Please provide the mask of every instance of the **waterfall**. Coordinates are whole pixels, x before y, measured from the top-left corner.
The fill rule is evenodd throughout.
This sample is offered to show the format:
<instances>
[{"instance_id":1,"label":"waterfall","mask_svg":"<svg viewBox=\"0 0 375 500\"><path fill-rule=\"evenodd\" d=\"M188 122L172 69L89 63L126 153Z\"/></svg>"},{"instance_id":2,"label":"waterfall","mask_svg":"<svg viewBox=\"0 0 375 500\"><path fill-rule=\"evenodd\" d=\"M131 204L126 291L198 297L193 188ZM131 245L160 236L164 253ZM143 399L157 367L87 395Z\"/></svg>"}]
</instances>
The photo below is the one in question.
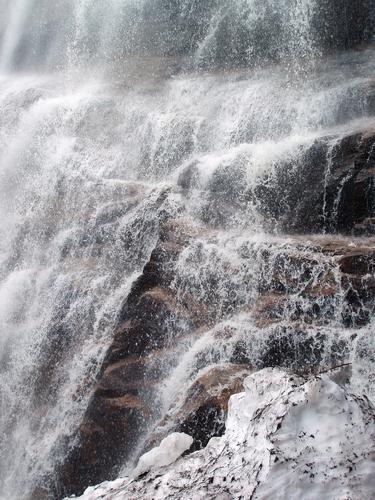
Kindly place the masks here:
<instances>
[{"instance_id":1,"label":"waterfall","mask_svg":"<svg viewBox=\"0 0 375 500\"><path fill-rule=\"evenodd\" d=\"M375 110L374 85L373 8L371 0L363 0L359 9L349 0L204 0L0 0L0 487L0 500L62 498L65 491L56 472L77 443L77 435L114 335L124 303L158 243L161 228L166 221L181 217L207 230L183 250L176 265L171 291L177 297L193 296L210 310L211 325L202 337L193 336L179 346L165 368L165 376L158 388L160 418L204 366L223 363L232 358L235 340L246 340L252 363L257 366L264 349L261 332L255 329L249 338L246 308L257 303L259 276L269 276L285 254L293 254L293 244L284 233L298 233L297 207L293 207L293 225L280 215L287 200L266 209L263 202L275 183L282 187L286 172L298 176L307 157L335 159L336 147L344 137L372 128ZM337 277L338 263L302 246L299 250L303 258L314 262L313 281L329 275L335 289L332 300L319 303L327 343L348 342L355 328L344 330L345 290ZM332 195L328 190L333 167L327 164L323 175L325 234L340 231L339 209L347 177L342 181L331 216L326 215ZM311 305L301 290L308 286L305 269L298 269L292 304L309 315ZM356 383L370 394L370 364L356 372ZM365 345L371 324L359 326L358 345ZM220 331L233 330L233 342L219 342ZM282 323L291 324L291 304L282 309ZM128 458L136 455L139 445L137 440ZM354 346L349 357L365 352ZM169 335L174 337L176 325L170 324ZM314 154L318 141L325 145Z\"/></svg>"}]
</instances>

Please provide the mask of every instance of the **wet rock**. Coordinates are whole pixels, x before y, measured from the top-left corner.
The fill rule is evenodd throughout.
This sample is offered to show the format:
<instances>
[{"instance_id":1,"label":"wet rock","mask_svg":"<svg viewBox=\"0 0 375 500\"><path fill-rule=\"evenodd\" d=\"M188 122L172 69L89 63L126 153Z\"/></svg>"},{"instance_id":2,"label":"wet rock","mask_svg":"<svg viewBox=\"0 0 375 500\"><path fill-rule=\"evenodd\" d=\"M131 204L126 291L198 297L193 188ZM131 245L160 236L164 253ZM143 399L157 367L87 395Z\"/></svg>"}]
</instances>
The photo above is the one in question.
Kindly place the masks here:
<instances>
[{"instance_id":1,"label":"wet rock","mask_svg":"<svg viewBox=\"0 0 375 500\"><path fill-rule=\"evenodd\" d=\"M148 404L143 398L127 394L120 397L109 397L97 394L94 400L95 404L91 404L85 418L80 427L77 438L79 445L72 452L59 471L59 477L65 494L82 491L84 485L91 484L95 477L114 477L110 472L118 461L129 448L137 436L137 429L145 424L150 416ZM117 453L114 460L113 453Z\"/></svg>"},{"instance_id":2,"label":"wet rock","mask_svg":"<svg viewBox=\"0 0 375 500\"><path fill-rule=\"evenodd\" d=\"M331 138L318 140L315 144L296 158L293 165L281 163L276 166L272 176L267 175L260 180L252 195L255 199L259 210L270 223L283 231L295 233L316 233L324 231L332 233L357 234L371 232L372 226L370 222L375 214L375 197L374 193L375 171L375 130L369 129L338 139Z\"/></svg>"},{"instance_id":3,"label":"wet rock","mask_svg":"<svg viewBox=\"0 0 375 500\"><path fill-rule=\"evenodd\" d=\"M364 276L370 274L374 274L375 266L375 254L374 249L369 249L368 251L364 250L351 253L342 257L339 261L340 269L344 274L348 274L360 276Z\"/></svg>"},{"instance_id":4,"label":"wet rock","mask_svg":"<svg viewBox=\"0 0 375 500\"><path fill-rule=\"evenodd\" d=\"M222 435L225 430L225 422L228 410L228 404L230 396L243 390L243 380L245 376L250 374L251 370L244 365L226 364L226 365L210 367L194 381L188 390L184 401L175 403L169 410L165 418L158 425L146 443L145 449L151 448L171 432L182 432L191 436L194 440L189 452L204 448L212 437Z\"/></svg>"},{"instance_id":5,"label":"wet rock","mask_svg":"<svg viewBox=\"0 0 375 500\"><path fill-rule=\"evenodd\" d=\"M372 16L373 8L373 4L371 0L361 0L357 2L352 2L345 0L341 0L333 2L329 0L319 0L317 3L318 7L315 22L315 28L320 36L320 43L326 48L348 48L370 40L374 29Z\"/></svg>"},{"instance_id":6,"label":"wet rock","mask_svg":"<svg viewBox=\"0 0 375 500\"><path fill-rule=\"evenodd\" d=\"M369 217L364 219L361 223L357 223L354 227L354 234L359 235L370 235L375 234L375 218L373 217Z\"/></svg>"},{"instance_id":7,"label":"wet rock","mask_svg":"<svg viewBox=\"0 0 375 500\"><path fill-rule=\"evenodd\" d=\"M155 288L142 294L137 303L133 308L133 313L130 319L122 323L116 331L114 342L108 362L111 363L117 359L121 359L125 356L143 356L148 354L153 350L162 348L167 346L171 341L176 342L179 336L183 335L193 330L197 326L188 310L177 304L174 297L164 289L160 288ZM173 339L168 339L169 327L172 323L174 326L174 335Z\"/></svg>"},{"instance_id":8,"label":"wet rock","mask_svg":"<svg viewBox=\"0 0 375 500\"><path fill-rule=\"evenodd\" d=\"M347 339L335 338L331 332L327 332L323 329L316 329L312 330L297 324L286 327L279 327L267 332L259 363L257 368L276 367L280 367L289 368L298 373L302 374L315 373L319 371L321 366L332 367L342 364L347 360L350 351Z\"/></svg>"},{"instance_id":9,"label":"wet rock","mask_svg":"<svg viewBox=\"0 0 375 500\"><path fill-rule=\"evenodd\" d=\"M159 241L142 273L135 283L119 314L118 323L112 344L103 363L100 375L82 424L76 437L76 445L59 471L60 482L66 494L79 493L89 484L94 484L99 480L114 478L133 450L142 433L146 431L151 421L156 418L157 406L155 402L155 384L167 375L165 371L172 363L170 358L174 353L173 348L181 338L200 328L206 319L203 307L191 298L185 297L185 302L178 301L169 288L174 276L173 271L179 254L196 232L197 228L191 229L181 221L178 225L174 220L163 225Z\"/></svg>"},{"instance_id":10,"label":"wet rock","mask_svg":"<svg viewBox=\"0 0 375 500\"><path fill-rule=\"evenodd\" d=\"M288 299L287 295L282 293L266 293L259 296L254 307L254 318L256 322L256 326L259 328L266 327L272 324L281 320L284 310L286 302Z\"/></svg>"}]
</instances>

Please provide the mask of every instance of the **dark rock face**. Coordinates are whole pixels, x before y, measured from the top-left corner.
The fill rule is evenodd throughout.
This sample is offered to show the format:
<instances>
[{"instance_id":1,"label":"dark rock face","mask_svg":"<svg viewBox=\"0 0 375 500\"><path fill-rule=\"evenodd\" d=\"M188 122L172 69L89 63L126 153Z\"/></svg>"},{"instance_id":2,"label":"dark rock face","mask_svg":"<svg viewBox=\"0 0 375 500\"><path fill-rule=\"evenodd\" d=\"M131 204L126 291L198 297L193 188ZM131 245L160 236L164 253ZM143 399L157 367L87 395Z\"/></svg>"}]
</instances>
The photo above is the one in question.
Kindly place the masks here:
<instances>
[{"instance_id":1,"label":"dark rock face","mask_svg":"<svg viewBox=\"0 0 375 500\"><path fill-rule=\"evenodd\" d=\"M333 1L329 0L317 0L310 33L308 34L311 53L304 53L305 48L300 50L293 31L293 22L284 4L279 5L276 1L266 6L237 1L228 1L225 10L221 0L207 0L203 2L180 0L158 0L146 3L142 16L147 20L148 32L142 32L136 46L136 51L173 56L193 56L209 34L214 18L217 25L213 38L213 43L209 45L198 63L206 67L222 67L254 64L286 58L311 56L315 50L324 51L335 49L350 48L370 40L373 32L373 9L371 0L359 0L355 2L348 0ZM254 22L252 16L254 9L259 18L260 22Z\"/></svg>"},{"instance_id":2,"label":"dark rock face","mask_svg":"<svg viewBox=\"0 0 375 500\"><path fill-rule=\"evenodd\" d=\"M328 139L319 140L309 149L301 154L294 165L284 164L277 165L271 178L264 178L250 195L255 198L260 211L271 225L276 224L277 228L283 231L297 233L316 233L324 231L332 233L360 234L373 233L373 218L375 214L375 131L365 131L338 140Z\"/></svg>"},{"instance_id":3,"label":"dark rock face","mask_svg":"<svg viewBox=\"0 0 375 500\"><path fill-rule=\"evenodd\" d=\"M336 1L324 0L320 0L315 23L315 28L318 33L323 34L322 41L324 47L329 48L349 48L366 41L370 40L374 29L373 17L374 11L373 2L370 0L365 0L356 2L343 0Z\"/></svg>"},{"instance_id":4,"label":"dark rock face","mask_svg":"<svg viewBox=\"0 0 375 500\"><path fill-rule=\"evenodd\" d=\"M191 237L189 230L182 225L173 227L173 223L167 223L160 237L159 243L153 252L142 274L136 282L119 316L118 327L111 347L103 364L101 374L77 437L78 444L59 472L60 480L66 494L82 492L86 486L116 476L121 466L131 453L140 436L155 416L156 409L153 398L155 394L155 384L165 376L164 367L169 365L168 358L173 355L172 349L181 337L188 335L201 326L204 319L203 310L192 301L186 305L178 303L168 288L173 278L172 270L178 254ZM167 336L172 326L174 334L173 338Z\"/></svg>"},{"instance_id":5,"label":"dark rock face","mask_svg":"<svg viewBox=\"0 0 375 500\"><path fill-rule=\"evenodd\" d=\"M333 233L363 235L375 234L375 130L370 128L348 135L317 138L311 145L300 146L285 160L280 160L274 164L249 187L246 177L246 170L239 160L218 166L207 184L202 185L200 176L199 165L195 162L188 164L179 176L178 184L187 199L198 189L203 189L204 195L201 206L197 210L197 214L204 223L213 227L231 227L236 218L248 216L249 206L253 206L258 214L263 215L265 228L271 231L299 234L304 233ZM372 84L364 91L365 105L369 110L375 109L374 89ZM337 114L353 113L353 111L342 109Z\"/></svg>"}]
</instances>

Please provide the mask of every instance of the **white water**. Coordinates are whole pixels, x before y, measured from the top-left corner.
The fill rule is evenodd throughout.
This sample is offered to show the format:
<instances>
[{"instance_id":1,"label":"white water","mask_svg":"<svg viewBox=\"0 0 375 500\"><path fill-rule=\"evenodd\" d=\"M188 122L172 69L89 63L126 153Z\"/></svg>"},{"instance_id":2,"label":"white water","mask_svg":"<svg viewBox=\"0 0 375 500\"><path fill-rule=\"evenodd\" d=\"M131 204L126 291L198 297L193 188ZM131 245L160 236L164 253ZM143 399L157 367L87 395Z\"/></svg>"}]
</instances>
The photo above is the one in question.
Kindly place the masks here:
<instances>
[{"instance_id":1,"label":"white water","mask_svg":"<svg viewBox=\"0 0 375 500\"><path fill-rule=\"evenodd\" d=\"M87 404L91 388L112 335L118 312L135 277L140 273L157 239L159 226L165 214L173 216L181 211L198 222L201 218L220 232L216 240L202 243L203 250L194 261L194 247L183 253L175 291L182 294L185 286L202 297L208 292L204 279L222 267L217 288L217 329L224 320L241 333L245 325L241 314L223 319L226 296L233 288L242 304L255 300L255 283L260 261L243 258L244 245L267 246L273 237L263 235L265 222L253 204L222 199L220 203L229 207L223 214L211 207L215 176L227 171L228 189L240 198L236 180L239 172L243 189L252 187L282 159L295 160L319 137L367 127L372 122L373 104L369 97L375 63L373 48L329 57L323 64L316 59L322 51L312 27L316 1L218 1L198 16L195 2L178 2L178 13L171 19L164 3L130 0L93 1L0 0L0 373L0 497L9 500L27 497L64 457ZM195 375L194 354L211 346L215 335L211 332L183 351L173 373L182 386ZM198 166L198 179L191 189L181 191L181 174L192 165ZM225 59L222 45L228 33L248 33L232 45ZM245 273L226 281L226 265L244 265ZM270 40L274 17L268 18L271 9L281 28ZM163 390L165 406L174 395L167 382ZM265 48L258 45L259 28L266 32ZM348 336L337 319L335 334ZM219 361L231 357L220 352ZM340 295L335 306L339 316Z\"/></svg>"}]
</instances>

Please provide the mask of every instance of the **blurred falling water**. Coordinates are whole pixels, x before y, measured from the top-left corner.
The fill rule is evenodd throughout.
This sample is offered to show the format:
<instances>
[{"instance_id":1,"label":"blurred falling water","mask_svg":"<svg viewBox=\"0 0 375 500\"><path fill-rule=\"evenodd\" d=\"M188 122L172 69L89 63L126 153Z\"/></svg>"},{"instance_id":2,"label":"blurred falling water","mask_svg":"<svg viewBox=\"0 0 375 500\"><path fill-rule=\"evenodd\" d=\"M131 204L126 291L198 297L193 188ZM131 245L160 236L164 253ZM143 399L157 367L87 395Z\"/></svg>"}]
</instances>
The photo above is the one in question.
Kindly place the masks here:
<instances>
[{"instance_id":1,"label":"blurred falling water","mask_svg":"<svg viewBox=\"0 0 375 500\"><path fill-rule=\"evenodd\" d=\"M206 2L161 0L0 0L0 449L0 497L9 500L41 495L37 487L53 477L53 471L73 444L74 433L85 410L95 378L111 340L119 309L157 242L159 227L166 219L182 213L228 234L229 241L217 240L218 252L236 244L238 230L250 235L264 231L266 221L256 205L244 201L243 191L256 186L263 172L270 172L284 159L294 164L318 137L341 134L368 125L375 110L373 94L374 49L369 45L361 51L330 55L325 62L318 59L325 51L371 40L372 30L371 2L363 1L361 18L349 0L341 10L353 27L335 36L342 20L332 2L315 0L210 0ZM197 287L204 287L203 276L211 271L209 257L206 262L182 262L177 282L201 277ZM244 286L241 275L236 287L243 303L253 300L254 286ZM225 183L230 200L222 199L216 183ZM183 179L193 168L196 180L185 187ZM177 366L187 367L186 351ZM229 320L241 329L241 318ZM256 258L249 272L258 272ZM210 253L212 242L202 251Z\"/></svg>"}]
</instances>

